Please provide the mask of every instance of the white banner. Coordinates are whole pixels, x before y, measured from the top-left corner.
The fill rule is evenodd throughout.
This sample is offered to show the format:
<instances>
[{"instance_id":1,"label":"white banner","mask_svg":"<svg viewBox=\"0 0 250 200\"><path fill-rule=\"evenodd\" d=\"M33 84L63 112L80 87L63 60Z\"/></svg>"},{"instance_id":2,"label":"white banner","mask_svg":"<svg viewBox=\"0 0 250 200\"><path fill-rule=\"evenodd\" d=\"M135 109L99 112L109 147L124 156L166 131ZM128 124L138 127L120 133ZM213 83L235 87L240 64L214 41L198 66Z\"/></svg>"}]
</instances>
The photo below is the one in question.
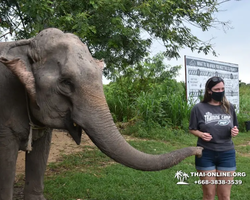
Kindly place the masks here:
<instances>
[{"instance_id":1,"label":"white banner","mask_svg":"<svg viewBox=\"0 0 250 200\"><path fill-rule=\"evenodd\" d=\"M208 79L213 76L217 76L223 79L225 83L225 92L226 98L236 107L237 113L239 110L239 68L237 64L222 62L211 60L209 60L187 56L185 56L186 87L187 95L188 102L194 102L196 103L200 102L200 97L202 100L204 93L205 85Z\"/></svg>"}]
</instances>

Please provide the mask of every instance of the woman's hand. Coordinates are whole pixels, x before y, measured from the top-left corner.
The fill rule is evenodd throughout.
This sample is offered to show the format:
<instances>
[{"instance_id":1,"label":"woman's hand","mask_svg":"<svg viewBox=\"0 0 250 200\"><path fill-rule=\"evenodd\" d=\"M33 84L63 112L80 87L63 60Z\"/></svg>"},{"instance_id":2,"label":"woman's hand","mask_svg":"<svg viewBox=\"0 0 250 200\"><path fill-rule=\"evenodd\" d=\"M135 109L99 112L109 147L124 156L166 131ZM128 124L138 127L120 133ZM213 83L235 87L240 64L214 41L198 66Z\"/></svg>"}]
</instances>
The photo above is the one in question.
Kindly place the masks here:
<instances>
[{"instance_id":1,"label":"woman's hand","mask_svg":"<svg viewBox=\"0 0 250 200\"><path fill-rule=\"evenodd\" d=\"M201 135L201 139L203 139L205 141L210 141L212 138L211 134L207 133L204 133L204 131Z\"/></svg>"},{"instance_id":2,"label":"woman's hand","mask_svg":"<svg viewBox=\"0 0 250 200\"><path fill-rule=\"evenodd\" d=\"M231 136L234 137L238 135L239 131L237 127L238 126L234 126L231 130Z\"/></svg>"},{"instance_id":3,"label":"woman's hand","mask_svg":"<svg viewBox=\"0 0 250 200\"><path fill-rule=\"evenodd\" d=\"M190 132L191 133L196 136L199 137L205 141L210 141L212 139L212 135L208 133L202 132L198 130L189 130Z\"/></svg>"}]
</instances>

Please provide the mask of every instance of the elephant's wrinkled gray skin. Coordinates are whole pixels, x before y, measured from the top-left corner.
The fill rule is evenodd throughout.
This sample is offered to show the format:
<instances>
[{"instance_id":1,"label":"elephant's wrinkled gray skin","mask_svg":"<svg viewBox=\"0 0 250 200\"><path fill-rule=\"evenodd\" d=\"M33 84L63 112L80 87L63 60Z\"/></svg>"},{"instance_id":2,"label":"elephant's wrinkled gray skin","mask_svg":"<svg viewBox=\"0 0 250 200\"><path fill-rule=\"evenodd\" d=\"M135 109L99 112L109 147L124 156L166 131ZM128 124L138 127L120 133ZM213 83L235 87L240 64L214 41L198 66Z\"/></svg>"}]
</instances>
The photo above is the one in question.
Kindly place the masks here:
<instances>
[{"instance_id":1,"label":"elephant's wrinkled gray skin","mask_svg":"<svg viewBox=\"0 0 250 200\"><path fill-rule=\"evenodd\" d=\"M28 112L30 109L30 117L32 122L47 129L34 129L33 134L32 151L26 154L26 169L25 174L26 178L24 192L25 200L44 200L43 191L43 179L50 146L52 128L69 130L68 131L78 145L81 140L82 129L84 130L101 151L118 162L132 168L148 171L153 171L165 169L175 165L187 157L193 155L201 155L201 149L197 147L189 147L172 152L168 154L158 155L152 155L146 154L135 149L128 144L119 133L113 122L103 91L102 82L102 72L103 62L93 59L89 52L87 47L77 37L72 34L66 34L57 29L45 29L34 38L28 40L6 43L0 43L0 113L0 200L12 200L13 185L15 176L15 167L18 150L26 150L30 127L30 122Z\"/></svg>"}]
</instances>

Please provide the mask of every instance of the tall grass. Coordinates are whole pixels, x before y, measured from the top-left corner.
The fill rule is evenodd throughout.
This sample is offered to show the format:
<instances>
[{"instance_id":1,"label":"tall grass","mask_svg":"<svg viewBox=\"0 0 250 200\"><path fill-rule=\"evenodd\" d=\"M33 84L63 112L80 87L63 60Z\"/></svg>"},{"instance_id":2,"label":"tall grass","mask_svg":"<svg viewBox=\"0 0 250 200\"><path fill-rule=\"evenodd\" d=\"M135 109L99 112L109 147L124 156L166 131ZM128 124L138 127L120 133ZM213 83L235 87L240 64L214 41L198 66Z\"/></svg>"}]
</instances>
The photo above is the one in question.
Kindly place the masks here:
<instances>
[{"instance_id":1,"label":"tall grass","mask_svg":"<svg viewBox=\"0 0 250 200\"><path fill-rule=\"evenodd\" d=\"M127 122L133 120L142 121L146 122L150 127L152 123L153 124L158 124L162 126L169 126L180 127L186 129L189 118L190 112L192 105L187 104L186 99L185 89L183 83L179 83L174 80L167 79L160 83L151 84L149 88L145 91L136 91L132 96L127 94L126 95L123 93L121 88L114 83L109 86L105 86L105 92L106 98L112 114L116 122L121 121L125 121Z\"/></svg>"},{"instance_id":2,"label":"tall grass","mask_svg":"<svg viewBox=\"0 0 250 200\"><path fill-rule=\"evenodd\" d=\"M239 113L237 115L239 126L240 131L244 132L246 131L246 127L245 123L246 121L250 121L250 85L241 84L239 89L240 95L240 104Z\"/></svg>"},{"instance_id":3,"label":"tall grass","mask_svg":"<svg viewBox=\"0 0 250 200\"><path fill-rule=\"evenodd\" d=\"M137 112L138 118L142 119L143 121L148 122L152 121L161 125L162 126L170 125L175 126L179 126L184 116L182 114L183 110L183 99L185 102L184 95L184 91L180 84L179 84L173 80L165 80L160 84L156 84L152 86L151 90L146 92L142 91L136 100L135 107L137 108Z\"/></svg>"},{"instance_id":4,"label":"tall grass","mask_svg":"<svg viewBox=\"0 0 250 200\"><path fill-rule=\"evenodd\" d=\"M110 109L112 115L115 122L126 122L132 118L133 118L134 114L133 103L133 95L130 94L132 93L128 91L126 87L117 83L112 83L107 86L104 86L104 88L106 99Z\"/></svg>"}]
</instances>

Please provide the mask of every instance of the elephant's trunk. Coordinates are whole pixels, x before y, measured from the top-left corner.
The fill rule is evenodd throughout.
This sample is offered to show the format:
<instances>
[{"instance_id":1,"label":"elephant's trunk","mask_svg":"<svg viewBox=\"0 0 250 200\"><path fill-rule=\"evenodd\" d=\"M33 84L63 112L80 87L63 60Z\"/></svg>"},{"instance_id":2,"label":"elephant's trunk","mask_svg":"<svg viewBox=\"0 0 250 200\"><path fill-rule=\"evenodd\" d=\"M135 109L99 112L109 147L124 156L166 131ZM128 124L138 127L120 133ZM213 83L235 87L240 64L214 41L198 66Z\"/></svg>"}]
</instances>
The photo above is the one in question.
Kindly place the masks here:
<instances>
[{"instance_id":1,"label":"elephant's trunk","mask_svg":"<svg viewBox=\"0 0 250 200\"><path fill-rule=\"evenodd\" d=\"M108 105L97 110L95 106L95 112L91 108L91 113L87 117L87 122L83 128L90 138L101 151L111 158L120 163L124 165L135 169L147 171L156 171L169 168L177 164L189 156L196 155L200 156L202 152L202 149L198 147L189 147L181 149L168 153L160 155L155 155L147 154L137 150L128 143L119 132L113 121L112 117L109 111Z\"/></svg>"}]
</instances>

